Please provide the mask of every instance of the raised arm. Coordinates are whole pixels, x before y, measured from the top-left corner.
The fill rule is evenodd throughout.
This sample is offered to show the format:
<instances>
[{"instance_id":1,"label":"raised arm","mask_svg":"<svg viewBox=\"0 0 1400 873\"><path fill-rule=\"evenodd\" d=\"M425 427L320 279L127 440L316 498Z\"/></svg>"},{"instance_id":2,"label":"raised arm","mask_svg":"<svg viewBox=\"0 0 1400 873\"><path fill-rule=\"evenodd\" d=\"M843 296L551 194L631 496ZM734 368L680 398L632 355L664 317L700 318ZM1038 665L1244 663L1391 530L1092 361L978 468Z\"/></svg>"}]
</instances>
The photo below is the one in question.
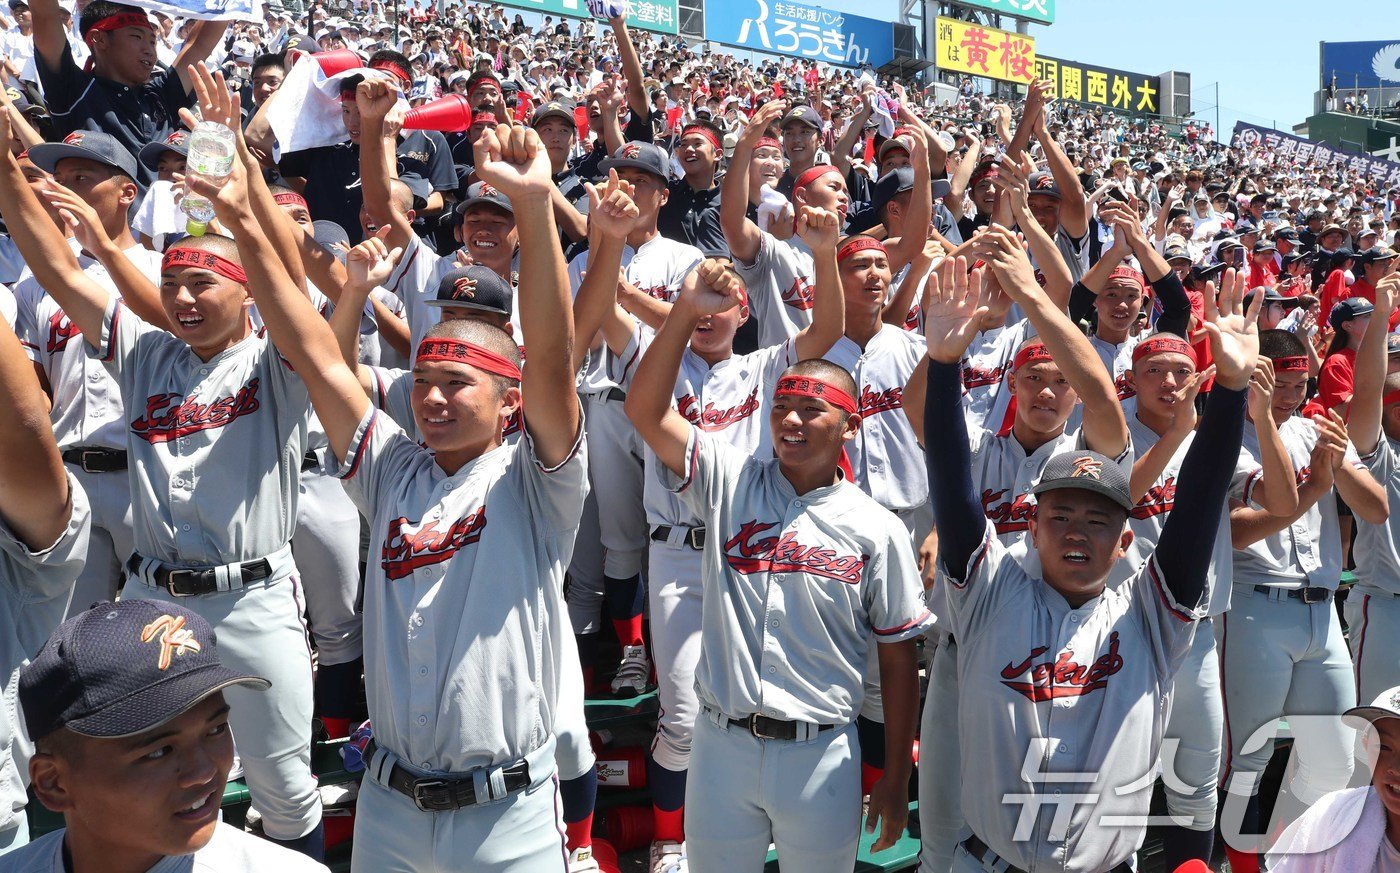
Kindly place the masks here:
<instances>
[{"instance_id":1,"label":"raised arm","mask_svg":"<svg viewBox=\"0 0 1400 873\"><path fill-rule=\"evenodd\" d=\"M62 20L63 14L58 0L34 0L30 4L33 40L36 54L49 70L58 70L63 53L67 45L67 32Z\"/></svg>"},{"instance_id":2,"label":"raised arm","mask_svg":"<svg viewBox=\"0 0 1400 873\"><path fill-rule=\"evenodd\" d=\"M1259 446L1262 473L1253 490L1252 499L1268 514L1279 517L1288 517L1298 510L1299 502L1298 484L1293 464L1272 417L1272 404L1275 381L1272 360L1262 356L1257 359L1256 368L1249 384L1247 408L1254 423Z\"/></svg>"},{"instance_id":3,"label":"raised arm","mask_svg":"<svg viewBox=\"0 0 1400 873\"><path fill-rule=\"evenodd\" d=\"M623 74L627 81L627 99L628 105L634 115L646 118L649 114L649 106L644 85L645 75L636 49L627 26L625 12L607 21L615 36Z\"/></svg>"},{"instance_id":4,"label":"raised arm","mask_svg":"<svg viewBox=\"0 0 1400 873\"><path fill-rule=\"evenodd\" d=\"M910 139L910 156L914 177L908 212L902 237L890 246L887 254L891 270L896 272L910 263L922 251L933 216L933 209L928 141L923 128L912 128L906 136Z\"/></svg>"},{"instance_id":5,"label":"raised arm","mask_svg":"<svg viewBox=\"0 0 1400 873\"><path fill-rule=\"evenodd\" d=\"M523 371L522 392L524 421L539 462L549 469L565 461L575 447L581 424L581 413L575 389L573 350L575 338L569 284L550 201L553 184L548 156L534 129L501 125L485 131L475 146L476 175L508 197L515 211L521 256L519 282L522 345L530 350L529 360Z\"/></svg>"},{"instance_id":6,"label":"raised arm","mask_svg":"<svg viewBox=\"0 0 1400 873\"><path fill-rule=\"evenodd\" d=\"M13 534L30 550L36 552L46 549L57 540L67 526L71 511L71 498L66 471L51 428L48 402L32 366L8 322L0 317L0 410L0 456L6 460L0 467L0 517Z\"/></svg>"},{"instance_id":7,"label":"raised arm","mask_svg":"<svg viewBox=\"0 0 1400 873\"><path fill-rule=\"evenodd\" d=\"M407 248L414 233L407 216L392 207L391 180L396 177L396 158L392 142L396 139L398 126L387 121L397 101L397 92L383 80L366 80L357 86L355 98L363 126L360 153L360 174L364 206L371 218L380 226L390 226L392 230L384 242L391 248Z\"/></svg>"},{"instance_id":8,"label":"raised arm","mask_svg":"<svg viewBox=\"0 0 1400 873\"><path fill-rule=\"evenodd\" d=\"M873 111L874 91L868 91L861 95L858 109L834 145L832 156L832 163L844 176L849 173L851 167L850 160L851 152Z\"/></svg>"},{"instance_id":9,"label":"raised arm","mask_svg":"<svg viewBox=\"0 0 1400 873\"><path fill-rule=\"evenodd\" d=\"M1174 393L1177 399L1174 405L1175 413L1168 428L1154 444L1135 458L1130 477L1130 495L1135 504L1147 493L1165 471L1168 464L1186 438L1193 432L1196 423L1195 402L1201 386L1214 375L1214 367L1210 366L1191 375Z\"/></svg>"},{"instance_id":10,"label":"raised arm","mask_svg":"<svg viewBox=\"0 0 1400 873\"><path fill-rule=\"evenodd\" d=\"M189 69L193 64L203 68L204 63L223 37L229 22L223 21L201 20L193 24L194 32L187 37L172 66L179 76L182 87L187 94L194 89L194 78Z\"/></svg>"},{"instance_id":11,"label":"raised arm","mask_svg":"<svg viewBox=\"0 0 1400 873\"><path fill-rule=\"evenodd\" d=\"M1028 203L1029 177L1034 167L1028 157L1017 163L1004 156L995 184L1002 190L1001 201L1005 203L1045 278L1045 293L1060 310L1068 310L1073 284L1069 269L1053 241L1030 212Z\"/></svg>"},{"instance_id":12,"label":"raised arm","mask_svg":"<svg viewBox=\"0 0 1400 873\"><path fill-rule=\"evenodd\" d=\"M573 305L576 336L583 339L575 344L572 366L577 371L599 332L604 331L604 340L614 354L621 354L629 339L616 332L603 329L618 320L618 281L626 237L634 229L639 211L632 197L632 185L618 177L616 170L610 170L608 180L601 187L585 183L590 199L590 243L587 268Z\"/></svg>"},{"instance_id":13,"label":"raised arm","mask_svg":"<svg viewBox=\"0 0 1400 873\"><path fill-rule=\"evenodd\" d=\"M955 219L960 220L964 214L964 199L971 176L981 158L981 137L965 134L968 144L967 150L950 179L950 189L943 201Z\"/></svg>"},{"instance_id":14,"label":"raised arm","mask_svg":"<svg viewBox=\"0 0 1400 873\"><path fill-rule=\"evenodd\" d=\"M1088 208L1083 188L1075 168L1058 143L1048 131L1047 112L1043 109L1034 120L1035 133L1044 153L1051 173L1062 195L1059 217L1060 226L1073 238L1082 238L1088 231ZM1047 81L1035 83L1031 88L1048 90L1052 85Z\"/></svg>"},{"instance_id":15,"label":"raised arm","mask_svg":"<svg viewBox=\"0 0 1400 873\"><path fill-rule=\"evenodd\" d=\"M811 324L798 333L794 339L798 361L822 357L844 335L844 291L837 258L837 247L841 225L840 218L835 212L804 206L800 210L796 220L798 233L813 252L814 264L814 294Z\"/></svg>"},{"instance_id":16,"label":"raised arm","mask_svg":"<svg viewBox=\"0 0 1400 873\"><path fill-rule=\"evenodd\" d=\"M775 100L764 104L754 115L737 141L722 183L720 210L721 228L732 256L741 264L750 265L757 259L761 244L762 232L747 216L749 201L749 167L754 149L769 127L787 108L787 101Z\"/></svg>"},{"instance_id":17,"label":"raised arm","mask_svg":"<svg viewBox=\"0 0 1400 873\"><path fill-rule=\"evenodd\" d=\"M1364 457L1374 452L1382 434L1381 423L1384 409L1383 388L1387 372L1387 319L1379 316L1392 310L1400 285L1400 274L1391 274L1377 283L1375 291L1375 309L1377 317L1371 317L1356 356L1352 403L1348 424L1350 437L1358 453Z\"/></svg>"},{"instance_id":18,"label":"raised arm","mask_svg":"<svg viewBox=\"0 0 1400 873\"><path fill-rule=\"evenodd\" d=\"M1084 404L1083 433L1087 447L1110 457L1120 457L1128 446L1127 426L1113 382L1088 340L1039 286L1025 253L1015 235L1006 228L993 226L979 238L974 250L996 274L1001 286L1026 313L1056 364Z\"/></svg>"},{"instance_id":19,"label":"raised arm","mask_svg":"<svg viewBox=\"0 0 1400 873\"><path fill-rule=\"evenodd\" d=\"M665 322L652 341L636 370L625 403L625 411L636 429L664 466L679 477L686 474L686 452L692 425L672 407L671 403L684 351L696 326L702 318L740 306L743 285L732 269L719 260L706 259L684 280L678 298Z\"/></svg>"}]
</instances>

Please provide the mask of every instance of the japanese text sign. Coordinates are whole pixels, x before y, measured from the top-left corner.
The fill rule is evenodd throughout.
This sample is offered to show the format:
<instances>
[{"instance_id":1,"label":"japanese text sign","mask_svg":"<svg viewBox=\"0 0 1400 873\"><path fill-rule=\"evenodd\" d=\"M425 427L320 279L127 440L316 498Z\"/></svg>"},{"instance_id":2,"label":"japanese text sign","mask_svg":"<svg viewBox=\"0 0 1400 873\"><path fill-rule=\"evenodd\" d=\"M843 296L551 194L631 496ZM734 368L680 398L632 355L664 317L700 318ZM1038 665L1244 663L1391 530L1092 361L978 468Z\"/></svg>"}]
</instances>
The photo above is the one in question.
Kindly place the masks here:
<instances>
[{"instance_id":1,"label":"japanese text sign","mask_svg":"<svg viewBox=\"0 0 1400 873\"><path fill-rule=\"evenodd\" d=\"M888 22L842 13L816 6L776 0L708 0L705 4L705 39L723 44L839 65L855 67L867 64L877 68L893 59L893 25Z\"/></svg>"},{"instance_id":2,"label":"japanese text sign","mask_svg":"<svg viewBox=\"0 0 1400 873\"><path fill-rule=\"evenodd\" d=\"M939 69L1028 85L1035 80L1035 40L1031 37L940 16L936 22L936 64Z\"/></svg>"},{"instance_id":3,"label":"japanese text sign","mask_svg":"<svg viewBox=\"0 0 1400 873\"><path fill-rule=\"evenodd\" d=\"M1049 80L1053 86L1052 96L1059 99L1094 105L1134 113L1160 114L1160 77L1043 56L1035 57L1035 78Z\"/></svg>"}]
</instances>

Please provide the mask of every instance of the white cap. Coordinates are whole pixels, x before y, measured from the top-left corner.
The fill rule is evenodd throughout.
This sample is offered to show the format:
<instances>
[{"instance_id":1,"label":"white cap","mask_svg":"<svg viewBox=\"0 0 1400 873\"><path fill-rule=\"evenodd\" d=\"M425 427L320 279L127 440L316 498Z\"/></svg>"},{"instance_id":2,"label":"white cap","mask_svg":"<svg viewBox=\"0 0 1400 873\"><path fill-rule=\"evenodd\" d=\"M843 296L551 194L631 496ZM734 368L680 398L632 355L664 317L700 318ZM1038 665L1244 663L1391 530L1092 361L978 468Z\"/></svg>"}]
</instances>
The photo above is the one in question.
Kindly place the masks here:
<instances>
[{"instance_id":1,"label":"white cap","mask_svg":"<svg viewBox=\"0 0 1400 873\"><path fill-rule=\"evenodd\" d=\"M1369 706L1359 706L1346 710L1343 714L1344 720L1354 723L1359 720L1372 724L1378 720L1388 718L1400 718L1400 685L1383 691Z\"/></svg>"}]
</instances>

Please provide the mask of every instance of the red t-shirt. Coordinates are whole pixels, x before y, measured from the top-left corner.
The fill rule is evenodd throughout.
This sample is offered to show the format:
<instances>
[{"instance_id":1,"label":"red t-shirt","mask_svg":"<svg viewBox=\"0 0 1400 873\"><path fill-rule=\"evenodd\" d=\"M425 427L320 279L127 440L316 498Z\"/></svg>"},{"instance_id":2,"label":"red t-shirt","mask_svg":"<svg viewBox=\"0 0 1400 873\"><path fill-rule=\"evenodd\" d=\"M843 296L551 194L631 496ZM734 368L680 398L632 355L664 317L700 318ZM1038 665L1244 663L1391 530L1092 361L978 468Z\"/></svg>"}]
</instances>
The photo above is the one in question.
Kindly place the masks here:
<instances>
[{"instance_id":1,"label":"red t-shirt","mask_svg":"<svg viewBox=\"0 0 1400 873\"><path fill-rule=\"evenodd\" d=\"M1363 298L1374 304L1375 300L1375 287L1363 278L1355 281L1349 288L1345 289L1345 293L1334 302L1353 297ZM1395 309L1388 315L1388 329L1393 331L1400 322L1400 309ZM1330 307L1324 310L1324 314L1330 314Z\"/></svg>"},{"instance_id":2,"label":"red t-shirt","mask_svg":"<svg viewBox=\"0 0 1400 873\"><path fill-rule=\"evenodd\" d=\"M1354 369L1356 354L1354 349L1347 348L1326 357L1319 372L1317 398L1324 408L1329 410L1343 403L1349 402L1353 394L1354 378Z\"/></svg>"}]
</instances>

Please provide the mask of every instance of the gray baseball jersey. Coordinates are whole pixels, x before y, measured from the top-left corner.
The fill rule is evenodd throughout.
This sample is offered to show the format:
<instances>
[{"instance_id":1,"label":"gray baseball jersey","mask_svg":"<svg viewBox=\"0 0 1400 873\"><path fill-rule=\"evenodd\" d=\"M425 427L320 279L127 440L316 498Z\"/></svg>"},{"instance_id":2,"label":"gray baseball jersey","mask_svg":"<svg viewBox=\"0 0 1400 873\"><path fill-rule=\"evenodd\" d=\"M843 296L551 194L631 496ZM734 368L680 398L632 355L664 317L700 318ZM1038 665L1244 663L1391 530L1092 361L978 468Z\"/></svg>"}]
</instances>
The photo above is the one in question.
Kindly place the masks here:
<instances>
[{"instance_id":1,"label":"gray baseball jersey","mask_svg":"<svg viewBox=\"0 0 1400 873\"><path fill-rule=\"evenodd\" d=\"M1010 424L1009 411L1012 394L1007 378L1017 349L1024 341L1035 334L1034 326L1027 319L979 334L965 354L961 364L963 388L963 408L969 431L983 427L997 433Z\"/></svg>"},{"instance_id":2,"label":"gray baseball jersey","mask_svg":"<svg viewBox=\"0 0 1400 873\"><path fill-rule=\"evenodd\" d=\"M1335 590L1339 584L1341 569L1341 545L1335 498L1330 492L1317 501L1288 527L1234 552L1233 571L1235 583L1253 586L1259 584L1285 588L1322 587ZM1310 474L1310 456L1317 439L1317 433L1311 420L1293 415L1279 427L1280 437L1296 472L1299 485L1308 481ZM1258 436L1251 422L1246 420L1243 437L1243 447L1256 462L1260 457ZM1353 447L1348 443L1345 462L1359 468L1363 467Z\"/></svg>"},{"instance_id":3,"label":"gray baseball jersey","mask_svg":"<svg viewBox=\"0 0 1400 873\"><path fill-rule=\"evenodd\" d=\"M1187 654L1198 619L1205 615L1176 603L1154 559L1119 589L1107 591L1075 610L1041 578L1032 578L999 540L989 520L984 541L955 580L940 561L938 585L946 587L958 646L959 730L962 747L962 807L969 827L1009 863L1022 869L1098 873L1130 859L1143 840L1144 824L1101 825L1102 816L1131 816L1123 822L1144 820L1150 805L1152 781L1169 712L1173 678ZM1023 815L1033 822L1028 836L1020 828Z\"/></svg>"},{"instance_id":4,"label":"gray baseball jersey","mask_svg":"<svg viewBox=\"0 0 1400 873\"><path fill-rule=\"evenodd\" d=\"M0 521L0 627L0 666L4 671L3 707L0 711L0 834L15 827L25 813L28 764L33 748L24 727L17 696L19 673L63 619L76 580L87 555L90 518L86 495L71 474L67 477L72 506L67 526L52 545L38 552L31 551Z\"/></svg>"},{"instance_id":5,"label":"gray baseball jersey","mask_svg":"<svg viewBox=\"0 0 1400 873\"><path fill-rule=\"evenodd\" d=\"M932 623L933 615L925 608L909 535L899 520L853 484L843 481L798 496L773 459L758 460L692 427L686 451L686 476L664 473L668 483L704 521L708 532L702 565L703 597L702 648L695 679L701 704L738 719L756 713L780 719L839 726L853 720L862 703L862 677L870 641L897 642L921 635Z\"/></svg>"},{"instance_id":6,"label":"gray baseball jersey","mask_svg":"<svg viewBox=\"0 0 1400 873\"><path fill-rule=\"evenodd\" d=\"M17 304L14 295L8 286L0 284L0 316L13 330L17 325Z\"/></svg>"},{"instance_id":7,"label":"gray baseball jersey","mask_svg":"<svg viewBox=\"0 0 1400 873\"><path fill-rule=\"evenodd\" d=\"M1115 588L1137 575L1155 549L1167 517L1174 507L1177 477L1195 435L1193 431L1181 443L1163 471L1129 514L1129 526L1135 536L1124 557L1114 564L1107 584ZM1228 502L1222 509L1211 562L1207 571L1208 598L1205 613L1210 616L1220 615L1229 608L1232 577L1232 546L1229 525ZM1232 479L1229 493L1232 498L1248 500L1263 471L1258 461L1242 449ZM1136 398L1123 402L1134 450L1144 454L1160 441L1160 436L1138 419Z\"/></svg>"},{"instance_id":8,"label":"gray baseball jersey","mask_svg":"<svg viewBox=\"0 0 1400 873\"><path fill-rule=\"evenodd\" d=\"M767 232L762 232L759 250L752 265L735 260L735 268L746 284L751 310L759 324L759 347L770 347L792 337L811 324L814 299L814 258L811 250L798 236L783 242Z\"/></svg>"},{"instance_id":9,"label":"gray baseball jersey","mask_svg":"<svg viewBox=\"0 0 1400 873\"><path fill-rule=\"evenodd\" d=\"M61 448L83 447L127 448L122 402L118 385L101 363L88 356L81 333L50 295L31 276L18 284L15 289L18 306L17 332L29 358L44 370L52 392L51 420L56 440ZM137 245L123 253L148 278L158 283L162 255ZM93 257L79 253L78 258L84 273L115 296L118 290L105 267Z\"/></svg>"},{"instance_id":10,"label":"gray baseball jersey","mask_svg":"<svg viewBox=\"0 0 1400 873\"><path fill-rule=\"evenodd\" d=\"M1400 517L1394 510L1400 510L1400 443L1382 434L1374 451L1361 459L1374 478L1385 487L1389 504L1393 508L1391 520L1379 525L1368 523L1359 517L1355 519L1357 527L1356 541L1352 551L1355 559L1358 588L1374 593L1400 595L1400 545L1397 540Z\"/></svg>"},{"instance_id":11,"label":"gray baseball jersey","mask_svg":"<svg viewBox=\"0 0 1400 873\"><path fill-rule=\"evenodd\" d=\"M328 868L305 855L279 846L267 840L248 834L224 822L219 822L210 843L190 855L164 857L148 869L146 873L257 873L274 870L284 873L327 873ZM45 835L24 848L1 859L0 868L9 873L62 873L66 872L64 840L66 829L61 828Z\"/></svg>"},{"instance_id":12,"label":"gray baseball jersey","mask_svg":"<svg viewBox=\"0 0 1400 873\"><path fill-rule=\"evenodd\" d=\"M548 470L539 463L528 438L490 450L450 476L437 465L431 452L413 441L382 412L370 408L357 429L345 459L333 470L370 524L371 554L364 589L364 644L369 711L378 743L414 766L427 770L461 772L482 766L512 764L551 740L560 681L564 607L562 587L588 486L582 429L570 457Z\"/></svg>"},{"instance_id":13,"label":"gray baseball jersey","mask_svg":"<svg viewBox=\"0 0 1400 873\"><path fill-rule=\"evenodd\" d=\"M441 308L426 304L435 297L439 283L443 276L457 268L454 252L446 256L440 255L418 237L414 235L386 282L386 288L402 301L402 315L407 321L411 336L411 349L416 355L416 348L428 329L439 322L442 314ZM516 337L520 336L518 321L518 298L513 292L512 311L517 314L512 319ZM514 271L518 263L518 252L512 260L512 290L515 291Z\"/></svg>"},{"instance_id":14,"label":"gray baseball jersey","mask_svg":"<svg viewBox=\"0 0 1400 873\"><path fill-rule=\"evenodd\" d=\"M134 545L142 556L177 565L211 566L258 559L284 548L291 538L297 513L300 468L307 448L308 395L304 384L266 338L254 333L207 362L201 361L186 343L132 315L118 299L111 299L105 312L100 348L87 350L102 361L118 382L125 406Z\"/></svg>"},{"instance_id":15,"label":"gray baseball jersey","mask_svg":"<svg viewBox=\"0 0 1400 873\"><path fill-rule=\"evenodd\" d=\"M893 325L883 324L863 349L847 337L841 337L823 357L851 372L858 389L857 401L862 423L856 438L845 444L855 478L854 483L888 509L899 512L928 505L928 486L922 452L902 405L904 387L926 353L926 342L922 337Z\"/></svg>"}]
</instances>

